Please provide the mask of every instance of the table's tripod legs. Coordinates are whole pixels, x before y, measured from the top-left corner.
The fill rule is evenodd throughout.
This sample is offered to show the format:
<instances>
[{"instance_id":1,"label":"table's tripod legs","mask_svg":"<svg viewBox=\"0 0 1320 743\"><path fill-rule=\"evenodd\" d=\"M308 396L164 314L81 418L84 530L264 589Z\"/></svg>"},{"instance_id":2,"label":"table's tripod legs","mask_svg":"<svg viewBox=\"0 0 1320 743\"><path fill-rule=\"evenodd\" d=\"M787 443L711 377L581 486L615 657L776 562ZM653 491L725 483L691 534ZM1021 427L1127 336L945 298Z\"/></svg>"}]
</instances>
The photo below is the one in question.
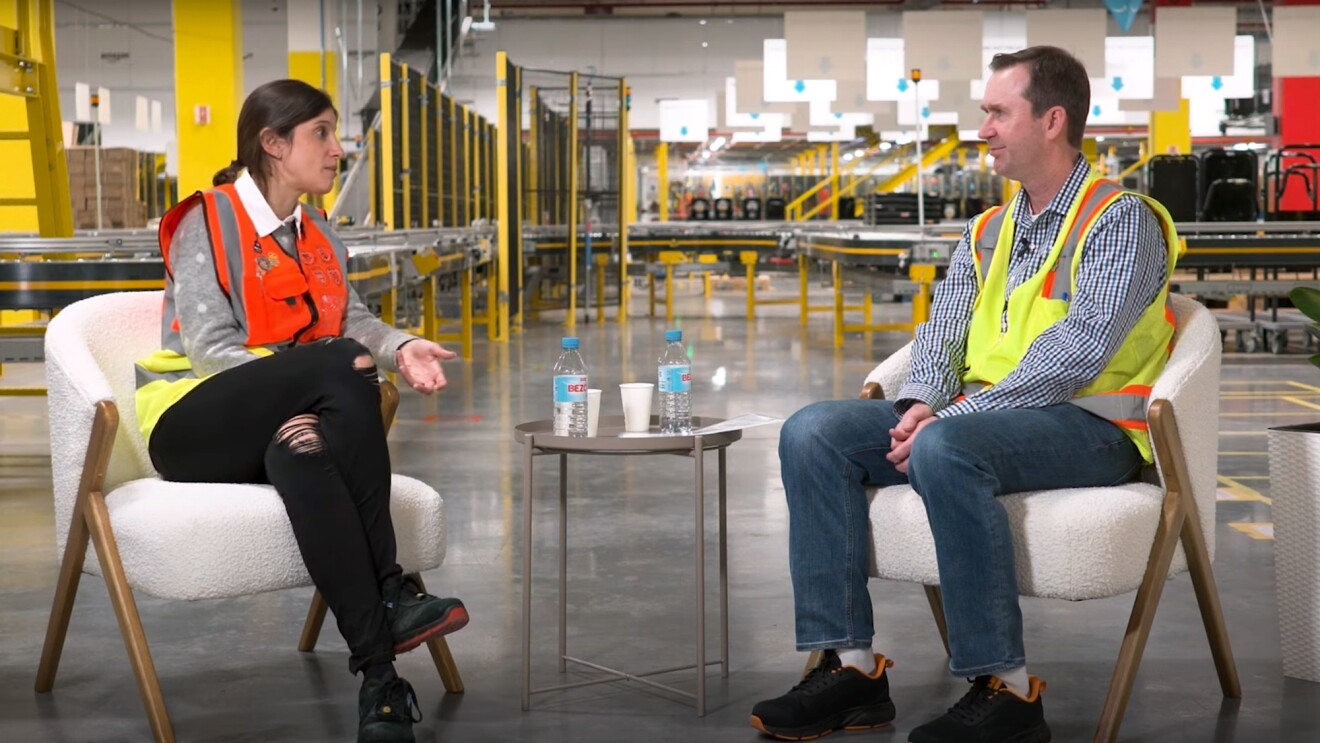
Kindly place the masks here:
<instances>
[{"instance_id":1,"label":"table's tripod legs","mask_svg":"<svg viewBox=\"0 0 1320 743\"><path fill-rule=\"evenodd\" d=\"M698 716L705 716L705 614L704 597L704 458L702 436L695 436L693 453L695 464L695 607L696 633L696 707Z\"/></svg>"},{"instance_id":2,"label":"table's tripod legs","mask_svg":"<svg viewBox=\"0 0 1320 743\"><path fill-rule=\"evenodd\" d=\"M719 559L720 583L720 619L721 677L728 678L729 673L729 624L728 601L728 565L727 542L727 503L726 450L720 447L718 455Z\"/></svg>"},{"instance_id":3,"label":"table's tripod legs","mask_svg":"<svg viewBox=\"0 0 1320 743\"><path fill-rule=\"evenodd\" d=\"M567 567L567 522L566 518L567 502L567 454L559 454L559 583L558 644L559 670L561 674L566 672L566 599Z\"/></svg>"},{"instance_id":4,"label":"table's tripod legs","mask_svg":"<svg viewBox=\"0 0 1320 743\"><path fill-rule=\"evenodd\" d=\"M528 435L524 442L523 465L522 584L522 689L521 696L522 710L527 711L530 707L531 598L532 546L532 510L534 436Z\"/></svg>"}]
</instances>

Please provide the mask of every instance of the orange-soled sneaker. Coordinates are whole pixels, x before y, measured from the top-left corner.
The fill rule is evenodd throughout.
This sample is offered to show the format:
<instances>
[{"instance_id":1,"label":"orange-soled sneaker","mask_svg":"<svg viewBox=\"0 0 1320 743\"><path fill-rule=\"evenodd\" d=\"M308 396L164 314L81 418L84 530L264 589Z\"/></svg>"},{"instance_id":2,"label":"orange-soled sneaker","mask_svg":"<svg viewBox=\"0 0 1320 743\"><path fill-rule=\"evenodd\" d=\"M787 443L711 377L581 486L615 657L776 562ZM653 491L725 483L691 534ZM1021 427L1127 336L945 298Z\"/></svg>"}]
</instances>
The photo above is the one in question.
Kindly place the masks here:
<instances>
[{"instance_id":1,"label":"orange-soled sneaker","mask_svg":"<svg viewBox=\"0 0 1320 743\"><path fill-rule=\"evenodd\" d=\"M759 702L754 706L750 720L752 726L766 735L782 740L800 741L818 738L840 729L857 730L880 727L888 724L895 718L895 708L890 697L886 669L894 664L882 655L876 654L877 669L869 676L854 667L842 665L834 651L825 651L821 661L803 680L782 696Z\"/></svg>"},{"instance_id":2,"label":"orange-soled sneaker","mask_svg":"<svg viewBox=\"0 0 1320 743\"><path fill-rule=\"evenodd\" d=\"M971 690L944 715L913 730L908 737L909 743L1049 743L1052 733L1044 720L1042 697L1046 684L1034 675L1030 677L1030 696L1024 699L1007 688L998 677L982 676L974 680Z\"/></svg>"}]
</instances>

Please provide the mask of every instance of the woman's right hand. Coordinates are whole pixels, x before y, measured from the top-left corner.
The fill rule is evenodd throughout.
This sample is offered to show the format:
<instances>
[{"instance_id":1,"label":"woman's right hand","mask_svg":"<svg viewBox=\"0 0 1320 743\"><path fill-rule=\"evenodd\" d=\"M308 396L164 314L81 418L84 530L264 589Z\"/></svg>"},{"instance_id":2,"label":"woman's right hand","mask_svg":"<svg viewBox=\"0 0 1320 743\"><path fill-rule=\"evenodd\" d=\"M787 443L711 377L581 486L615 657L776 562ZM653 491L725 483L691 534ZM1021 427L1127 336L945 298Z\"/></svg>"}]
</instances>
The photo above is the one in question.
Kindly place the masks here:
<instances>
[{"instance_id":1,"label":"woman's right hand","mask_svg":"<svg viewBox=\"0 0 1320 743\"><path fill-rule=\"evenodd\" d=\"M415 339L405 343L396 351L395 360L398 368L405 381L415 390L424 394L431 394L444 388L448 384L440 362L454 359L457 355L435 343L424 339Z\"/></svg>"}]
</instances>

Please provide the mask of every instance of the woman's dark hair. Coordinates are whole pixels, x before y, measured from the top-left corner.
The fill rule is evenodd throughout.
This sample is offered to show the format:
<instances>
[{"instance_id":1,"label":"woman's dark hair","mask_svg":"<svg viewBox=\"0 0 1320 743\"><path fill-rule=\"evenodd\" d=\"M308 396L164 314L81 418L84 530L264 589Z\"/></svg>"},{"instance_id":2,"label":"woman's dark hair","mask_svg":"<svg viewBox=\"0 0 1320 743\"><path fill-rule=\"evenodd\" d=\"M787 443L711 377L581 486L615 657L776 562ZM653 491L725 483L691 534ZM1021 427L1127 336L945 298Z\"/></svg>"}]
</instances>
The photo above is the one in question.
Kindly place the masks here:
<instances>
[{"instance_id":1,"label":"woman's dark hair","mask_svg":"<svg viewBox=\"0 0 1320 743\"><path fill-rule=\"evenodd\" d=\"M239 115L237 131L237 159L213 176L213 186L235 182L245 166L259 183L263 183L268 174L268 156L262 145L261 134L267 127L283 138L288 139L296 127L335 107L325 92L299 80L283 79L261 85L246 98Z\"/></svg>"},{"instance_id":2,"label":"woman's dark hair","mask_svg":"<svg viewBox=\"0 0 1320 743\"><path fill-rule=\"evenodd\" d=\"M1087 71L1080 61L1067 51L1053 46L1034 46L1017 52L995 54L990 64L991 71L998 71L1020 65L1028 67L1030 80L1024 96L1031 103L1033 116L1038 117L1054 106L1061 106L1066 114L1066 135L1068 143L1075 148L1081 148L1086 121L1090 108L1090 86Z\"/></svg>"}]
</instances>

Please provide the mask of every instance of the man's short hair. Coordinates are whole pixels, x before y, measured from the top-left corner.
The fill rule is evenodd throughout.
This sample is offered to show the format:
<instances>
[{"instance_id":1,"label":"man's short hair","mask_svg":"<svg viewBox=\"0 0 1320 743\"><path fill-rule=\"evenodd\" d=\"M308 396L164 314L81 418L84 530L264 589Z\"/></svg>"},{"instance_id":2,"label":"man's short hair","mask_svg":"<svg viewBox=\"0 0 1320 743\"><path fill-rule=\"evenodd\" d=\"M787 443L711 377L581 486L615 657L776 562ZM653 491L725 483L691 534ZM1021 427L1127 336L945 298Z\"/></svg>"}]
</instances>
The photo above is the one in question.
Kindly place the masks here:
<instances>
[{"instance_id":1,"label":"man's short hair","mask_svg":"<svg viewBox=\"0 0 1320 743\"><path fill-rule=\"evenodd\" d=\"M1067 141L1072 146L1080 150L1087 117L1090 109L1090 82L1084 65L1069 52L1054 46L1034 46L1012 53L998 53L991 59L990 69L995 72L1025 64L1029 73L1029 83L1024 95L1031 104L1033 116L1039 117L1051 107L1060 106L1065 110L1067 122Z\"/></svg>"}]
</instances>

